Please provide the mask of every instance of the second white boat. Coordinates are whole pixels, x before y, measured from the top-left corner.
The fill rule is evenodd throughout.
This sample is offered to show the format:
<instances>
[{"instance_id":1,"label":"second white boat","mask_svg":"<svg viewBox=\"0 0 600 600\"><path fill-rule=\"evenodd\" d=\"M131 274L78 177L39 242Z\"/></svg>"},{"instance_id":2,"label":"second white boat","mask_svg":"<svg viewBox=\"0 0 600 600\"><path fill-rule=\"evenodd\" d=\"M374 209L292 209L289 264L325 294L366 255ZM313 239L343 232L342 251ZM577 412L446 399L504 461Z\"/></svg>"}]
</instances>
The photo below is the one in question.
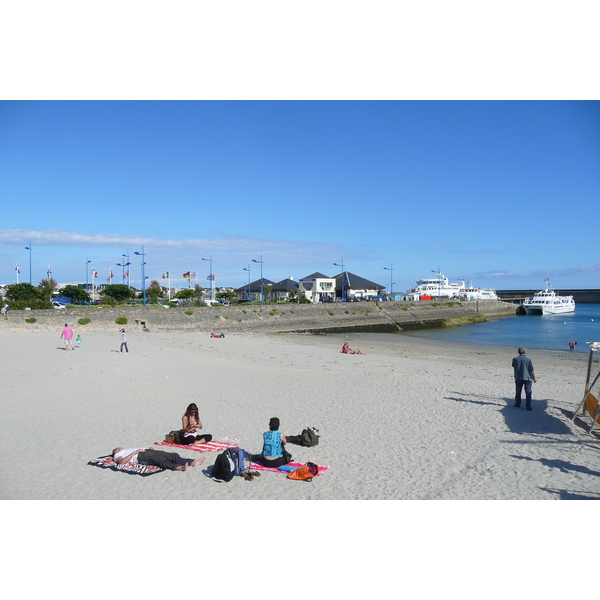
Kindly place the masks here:
<instances>
[{"instance_id":1,"label":"second white boat","mask_svg":"<svg viewBox=\"0 0 600 600\"><path fill-rule=\"evenodd\" d=\"M575 308L575 302L573 296L559 296L551 287L548 278L546 278L546 285L545 289L538 292L531 297L526 299L523 303L523 307L527 315L538 314L542 315L551 314L558 314L574 312Z\"/></svg>"}]
</instances>

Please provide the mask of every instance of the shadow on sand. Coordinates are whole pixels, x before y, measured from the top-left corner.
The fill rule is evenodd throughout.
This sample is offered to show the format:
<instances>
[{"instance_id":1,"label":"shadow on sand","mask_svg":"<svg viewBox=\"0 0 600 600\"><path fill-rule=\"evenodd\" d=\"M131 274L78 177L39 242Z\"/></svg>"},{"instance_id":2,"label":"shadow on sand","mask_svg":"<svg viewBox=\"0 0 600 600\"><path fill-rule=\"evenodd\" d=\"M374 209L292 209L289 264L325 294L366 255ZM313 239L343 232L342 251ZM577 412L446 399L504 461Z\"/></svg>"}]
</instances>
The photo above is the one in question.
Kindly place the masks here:
<instances>
[{"instance_id":1,"label":"shadow on sand","mask_svg":"<svg viewBox=\"0 0 600 600\"><path fill-rule=\"evenodd\" d=\"M506 425L511 432L521 434L533 433L540 434L571 435L571 431L567 425L558 418L547 413L548 400L532 400L532 411L525 411L525 402L518 408L514 407L514 398L494 398L469 394L474 400L463 396L447 397L445 399L483 406L487 405L500 407L500 411L503 415Z\"/></svg>"},{"instance_id":2,"label":"shadow on sand","mask_svg":"<svg viewBox=\"0 0 600 600\"><path fill-rule=\"evenodd\" d=\"M559 459L549 459L543 458L535 459L530 457L517 455L508 455L515 459L537 462L549 468L554 468L566 473L575 472L593 476L600 477L600 471L590 469L584 466L578 465Z\"/></svg>"},{"instance_id":3,"label":"shadow on sand","mask_svg":"<svg viewBox=\"0 0 600 600\"><path fill-rule=\"evenodd\" d=\"M590 433L589 431L591 423L591 417L588 417L587 422L583 419L578 416L573 420L574 412L561 408L559 409L565 417L572 421L574 425L581 429L591 436L597 438L595 439L600 439L600 432L598 429L598 425L596 425L596 429Z\"/></svg>"},{"instance_id":4,"label":"shadow on sand","mask_svg":"<svg viewBox=\"0 0 600 600\"><path fill-rule=\"evenodd\" d=\"M600 500L600 493L594 492L574 492L566 490L555 489L551 488L543 488L542 486L541 490L558 496L560 500ZM593 494L591 495L584 495L586 494Z\"/></svg>"}]
</instances>

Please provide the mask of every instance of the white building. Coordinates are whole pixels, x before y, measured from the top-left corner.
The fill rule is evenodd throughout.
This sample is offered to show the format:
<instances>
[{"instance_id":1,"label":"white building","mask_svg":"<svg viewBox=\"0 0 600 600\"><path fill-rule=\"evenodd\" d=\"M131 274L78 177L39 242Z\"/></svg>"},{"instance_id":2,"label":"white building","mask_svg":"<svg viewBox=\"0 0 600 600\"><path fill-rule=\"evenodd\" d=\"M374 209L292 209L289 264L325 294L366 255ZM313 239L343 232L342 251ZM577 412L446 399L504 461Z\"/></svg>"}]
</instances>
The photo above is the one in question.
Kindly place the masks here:
<instances>
[{"instance_id":1,"label":"white building","mask_svg":"<svg viewBox=\"0 0 600 600\"><path fill-rule=\"evenodd\" d=\"M325 301L334 301L336 289L336 282L335 278L332 278L317 272L299 280L300 287L299 290L307 299L314 303Z\"/></svg>"}]
</instances>

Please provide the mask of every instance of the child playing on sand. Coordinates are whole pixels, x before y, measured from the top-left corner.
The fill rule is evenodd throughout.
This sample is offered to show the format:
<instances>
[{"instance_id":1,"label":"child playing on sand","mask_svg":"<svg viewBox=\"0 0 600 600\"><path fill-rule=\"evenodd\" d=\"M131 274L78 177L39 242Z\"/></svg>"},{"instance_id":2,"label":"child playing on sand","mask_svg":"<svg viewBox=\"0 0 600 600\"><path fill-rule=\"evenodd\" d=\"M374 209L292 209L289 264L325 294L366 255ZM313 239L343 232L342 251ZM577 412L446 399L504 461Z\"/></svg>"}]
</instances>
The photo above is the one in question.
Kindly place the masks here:
<instances>
[{"instance_id":1,"label":"child playing on sand","mask_svg":"<svg viewBox=\"0 0 600 600\"><path fill-rule=\"evenodd\" d=\"M76 343L77 347L80 347L82 340L82 339L79 333L76 339Z\"/></svg>"}]
</instances>

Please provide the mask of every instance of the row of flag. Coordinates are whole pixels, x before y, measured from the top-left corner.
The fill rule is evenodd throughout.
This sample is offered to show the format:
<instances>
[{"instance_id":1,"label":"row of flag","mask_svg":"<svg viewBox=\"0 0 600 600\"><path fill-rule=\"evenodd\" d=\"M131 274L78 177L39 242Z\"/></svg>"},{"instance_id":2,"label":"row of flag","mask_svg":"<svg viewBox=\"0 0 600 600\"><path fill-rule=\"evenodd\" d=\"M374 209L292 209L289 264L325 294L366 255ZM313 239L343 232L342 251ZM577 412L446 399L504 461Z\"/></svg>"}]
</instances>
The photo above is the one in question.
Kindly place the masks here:
<instances>
[{"instance_id":1,"label":"row of flag","mask_svg":"<svg viewBox=\"0 0 600 600\"><path fill-rule=\"evenodd\" d=\"M189 271L185 273L182 276L187 279L192 278L197 278L197 272L195 271L193 272ZM162 278L164 279L168 279L171 277L170 272L171 271L167 271L167 272L162 274ZM212 273L205 278L210 281L215 281L216 279L215 275Z\"/></svg>"},{"instance_id":2,"label":"row of flag","mask_svg":"<svg viewBox=\"0 0 600 600\"><path fill-rule=\"evenodd\" d=\"M189 271L183 274L183 278L189 279L190 278L197 278L197 272L195 271L193 272ZM215 281L216 279L214 272L208 275L206 279L210 281ZM171 279L170 271L166 271L168 272L162 274L162 279ZM98 272L92 268L91 275L92 273L92 278L98 278ZM111 268L109 271L109 275L106 279L110 281L114 276ZM15 267L15 271L19 274L21 273L18 262ZM52 272L49 264L47 273L48 279ZM129 271L124 273L123 278L129 277Z\"/></svg>"}]
</instances>

